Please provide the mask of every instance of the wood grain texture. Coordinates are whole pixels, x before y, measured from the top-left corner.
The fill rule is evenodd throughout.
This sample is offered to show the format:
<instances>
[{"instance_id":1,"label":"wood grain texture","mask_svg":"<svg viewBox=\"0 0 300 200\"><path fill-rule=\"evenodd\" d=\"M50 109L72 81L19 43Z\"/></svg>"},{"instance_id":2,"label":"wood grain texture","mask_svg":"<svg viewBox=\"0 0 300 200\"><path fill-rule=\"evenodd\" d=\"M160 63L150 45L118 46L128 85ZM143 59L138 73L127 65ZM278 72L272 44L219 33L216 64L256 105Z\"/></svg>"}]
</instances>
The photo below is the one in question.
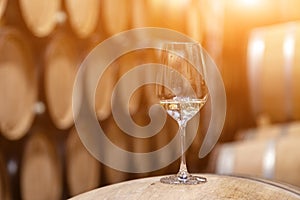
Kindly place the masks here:
<instances>
[{"instance_id":1,"label":"wood grain texture","mask_svg":"<svg viewBox=\"0 0 300 200\"><path fill-rule=\"evenodd\" d=\"M173 185L163 184L159 182L160 177L156 177L143 179L139 179L127 182L117 184L97 189L72 198L72 200L106 199L114 200L113 199L133 200L137 199L141 200L162 199L166 200L171 199L177 199L181 200L190 199L188 200L199 199L207 200L216 199L253 199L276 200L280 199L291 200L300 200L300 191L283 185L271 182L266 182L262 180L256 180L248 178L244 178L206 174L204 175L208 180L208 182L200 185Z\"/></svg>"}]
</instances>

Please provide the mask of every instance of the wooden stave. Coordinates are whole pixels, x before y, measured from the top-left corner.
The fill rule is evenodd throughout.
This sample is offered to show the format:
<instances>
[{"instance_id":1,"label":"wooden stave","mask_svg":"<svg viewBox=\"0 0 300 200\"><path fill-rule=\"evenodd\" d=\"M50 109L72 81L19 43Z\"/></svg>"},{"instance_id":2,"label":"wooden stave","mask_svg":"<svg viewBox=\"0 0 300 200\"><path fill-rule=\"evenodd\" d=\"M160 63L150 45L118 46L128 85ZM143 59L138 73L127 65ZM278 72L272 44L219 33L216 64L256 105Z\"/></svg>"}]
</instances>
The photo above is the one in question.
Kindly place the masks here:
<instances>
[{"instance_id":1,"label":"wooden stave","mask_svg":"<svg viewBox=\"0 0 300 200\"><path fill-rule=\"evenodd\" d=\"M145 6L147 9L147 22L146 20L147 26L154 27L160 27L175 30L181 32L186 33L186 18L188 5L187 1L175 1L169 0L161 1L157 0L153 0L151 1L147 1L145 2Z\"/></svg>"},{"instance_id":2,"label":"wooden stave","mask_svg":"<svg viewBox=\"0 0 300 200\"><path fill-rule=\"evenodd\" d=\"M118 67L116 63L112 63L106 70L102 76L101 76L96 89L95 100L95 108L97 117L99 121L102 121L108 118L111 114L111 102L113 90L117 80L117 76L118 72L117 71L117 67Z\"/></svg>"},{"instance_id":3,"label":"wooden stave","mask_svg":"<svg viewBox=\"0 0 300 200\"><path fill-rule=\"evenodd\" d=\"M133 93L130 97L129 105L127 105L128 99L126 99L126 95L127 95L134 91L131 91L126 88L128 88L127 84L131 86L138 86L137 83L139 83L142 78L142 77L138 76L134 76L126 85L119 85L121 89L119 90L120 92L116 94L120 103L124 109L129 109L129 113L132 115L136 113L137 112L139 108L141 103L142 95L141 91L138 90ZM120 57L117 61L118 63L118 80L119 80L125 75L131 71L129 70L134 70L134 68L142 64L145 61L140 58L146 55L142 52L136 51L138 52L132 52Z\"/></svg>"},{"instance_id":4,"label":"wooden stave","mask_svg":"<svg viewBox=\"0 0 300 200\"><path fill-rule=\"evenodd\" d=\"M63 183L62 166L56 149L53 142L48 138L44 132L38 131L33 133L28 140L25 145L20 170L20 191L22 199L60 199L63 194ZM34 170L33 174L28 173L30 169ZM44 167L42 167L42 170L39 170L42 163L44 163Z\"/></svg>"},{"instance_id":5,"label":"wooden stave","mask_svg":"<svg viewBox=\"0 0 300 200\"><path fill-rule=\"evenodd\" d=\"M83 2L79 1L66 0L65 3L66 10L69 16L69 21L72 28L79 38L86 38L90 36L95 30L98 24L98 19L100 15L100 1L96 0L82 1ZM78 15L78 8L82 9L80 10L82 15ZM90 9L85 9L87 5ZM83 3L82 5L79 3Z\"/></svg>"},{"instance_id":6,"label":"wooden stave","mask_svg":"<svg viewBox=\"0 0 300 200\"><path fill-rule=\"evenodd\" d=\"M58 20L57 19L57 15L59 12L61 8L61 0L47 1L47 3L44 2L46 1L35 1L35 2L24 0L19 0L19 5L23 19L24 19L25 23L29 29L33 34L34 35L38 37L45 37L49 35L55 28ZM42 14L47 14L48 16L41 20L41 16L46 16ZM35 15L31 14L35 12Z\"/></svg>"},{"instance_id":7,"label":"wooden stave","mask_svg":"<svg viewBox=\"0 0 300 200\"><path fill-rule=\"evenodd\" d=\"M15 112L15 116L19 116L19 119L9 119L6 122L8 114L6 117L4 124L1 125L2 134L7 138L11 140L15 140L19 139L25 135L33 122L35 116L34 109L34 105L37 100L37 73L34 66L31 46L28 44L27 39L19 30L9 27L5 27L0 34L1 45L3 45L11 39L14 40L12 44L6 43L15 49L12 51L14 55L9 55L5 58L2 58L4 62L8 62L8 67L12 69L11 67L20 65L21 70L26 70L26 75L21 77L12 79L13 80L21 80L26 81L21 84L20 83L18 88L23 88L24 96L21 98L16 97L16 99L22 99L22 102L25 102L26 106L23 106L23 111ZM20 101L17 105L10 105L3 106L6 108L12 110L20 105ZM6 47L4 52L10 52ZM17 92L15 87L12 91ZM19 56L16 56L18 51ZM21 59L16 59L18 57ZM11 103L12 101L8 101ZM23 98L27 97L26 99ZM13 62L13 64L10 63Z\"/></svg>"},{"instance_id":8,"label":"wooden stave","mask_svg":"<svg viewBox=\"0 0 300 200\"><path fill-rule=\"evenodd\" d=\"M128 72L134 68L140 65L145 64L149 61L153 60L152 56L153 52L147 53L143 51L138 51L134 52L131 52L118 58L112 63L108 67L101 76L96 89L95 100L95 107L98 120L102 121L108 118L111 114L112 95L114 91L117 82ZM127 83L125 86L121 84L118 86L122 89L117 90L120 92L115 92L115 99L116 103L121 104L123 109L129 109L129 114L133 115L137 112L141 104L142 99L150 96L143 96L143 92L138 89L130 96L130 101L128 106L126 96L134 91L129 91ZM139 76L136 77L132 77L131 81L128 84L132 86L135 86L145 77ZM87 83L90 88L92 82L91 78L87 78ZM94 73L91 69L87 75L88 77L93 75L90 75ZM143 57L143 59L140 58ZM153 97L150 98L153 99Z\"/></svg>"},{"instance_id":9,"label":"wooden stave","mask_svg":"<svg viewBox=\"0 0 300 200\"><path fill-rule=\"evenodd\" d=\"M292 188L285 185L274 182L248 177L244 177L224 176L209 174L198 174L198 175L207 177L208 182L198 185L174 185L164 184L159 182L160 177L153 177L129 181L97 189L71 198L71 200L85 200L98 198L100 196L104 198L117 199L121 198L125 200L132 199L176 199L180 196L181 199L226 199L268 199L272 200L279 199L287 199L292 200L300 199L300 190L296 188Z\"/></svg>"},{"instance_id":10,"label":"wooden stave","mask_svg":"<svg viewBox=\"0 0 300 200\"><path fill-rule=\"evenodd\" d=\"M131 14L132 12L131 19L132 28L137 28L146 27L148 24L148 9L146 5L146 1L144 0L131 0L132 9Z\"/></svg>"},{"instance_id":11,"label":"wooden stave","mask_svg":"<svg viewBox=\"0 0 300 200\"><path fill-rule=\"evenodd\" d=\"M86 148L82 143L75 129L76 128L72 128L67 139L66 144L66 173L69 192L70 196L78 195L78 194L97 188L100 184L100 175L101 177L100 168L100 163L88 152Z\"/></svg>"},{"instance_id":12,"label":"wooden stave","mask_svg":"<svg viewBox=\"0 0 300 200\"><path fill-rule=\"evenodd\" d=\"M54 124L58 129L67 129L71 127L74 123L72 110L72 97L73 87L79 62L77 48L77 46L72 37L68 34L64 32L59 32L53 36L48 45L44 55L44 88L47 106L50 117ZM68 73L61 73L62 68ZM59 83L63 81L63 85ZM59 96L57 92L60 92ZM62 81L57 80L58 78ZM57 69L54 71L52 70Z\"/></svg>"},{"instance_id":13,"label":"wooden stave","mask_svg":"<svg viewBox=\"0 0 300 200\"><path fill-rule=\"evenodd\" d=\"M130 143L130 140L126 134L122 132L117 125L116 125L112 116L111 116L106 120L105 121L106 123L101 126L103 130L103 132L107 135L108 139L120 148L121 148L127 151L131 151L132 147ZM118 170L106 165L104 165L105 163L100 167L102 168L103 176L102 184L112 184L124 181L129 179L129 174ZM109 159L109 157L114 156L118 156L116 155L112 155L108 152L104 153L105 158L103 159ZM126 159L126 164L127 166L131 165L130 160Z\"/></svg>"},{"instance_id":14,"label":"wooden stave","mask_svg":"<svg viewBox=\"0 0 300 200\"><path fill-rule=\"evenodd\" d=\"M127 1L109 0L103 0L100 5L101 9L101 17L100 15L101 20L100 20L103 25L104 29L105 32L110 36L121 32L126 30L130 28L130 24L131 18L130 17L131 10L130 5Z\"/></svg>"},{"instance_id":15,"label":"wooden stave","mask_svg":"<svg viewBox=\"0 0 300 200\"><path fill-rule=\"evenodd\" d=\"M188 6L188 11L186 14L186 31L189 36L200 43L202 43L204 34L205 27L202 27L203 21L201 14L201 6L199 2L197 1L192 1Z\"/></svg>"}]
</instances>

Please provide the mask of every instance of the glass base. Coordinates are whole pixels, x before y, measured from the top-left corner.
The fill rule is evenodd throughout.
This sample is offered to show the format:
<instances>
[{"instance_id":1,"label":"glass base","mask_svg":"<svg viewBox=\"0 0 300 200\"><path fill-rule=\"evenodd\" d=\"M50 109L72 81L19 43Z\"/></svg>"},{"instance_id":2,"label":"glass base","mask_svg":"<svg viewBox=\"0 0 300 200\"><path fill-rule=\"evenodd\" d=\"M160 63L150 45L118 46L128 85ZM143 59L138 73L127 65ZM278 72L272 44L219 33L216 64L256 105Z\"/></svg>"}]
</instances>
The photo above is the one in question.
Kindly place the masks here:
<instances>
[{"instance_id":1,"label":"glass base","mask_svg":"<svg viewBox=\"0 0 300 200\"><path fill-rule=\"evenodd\" d=\"M167 184L184 185L194 185L203 183L207 182L207 179L203 177L189 175L186 179L182 179L176 175L172 175L170 176L161 178L160 181L162 183Z\"/></svg>"}]
</instances>

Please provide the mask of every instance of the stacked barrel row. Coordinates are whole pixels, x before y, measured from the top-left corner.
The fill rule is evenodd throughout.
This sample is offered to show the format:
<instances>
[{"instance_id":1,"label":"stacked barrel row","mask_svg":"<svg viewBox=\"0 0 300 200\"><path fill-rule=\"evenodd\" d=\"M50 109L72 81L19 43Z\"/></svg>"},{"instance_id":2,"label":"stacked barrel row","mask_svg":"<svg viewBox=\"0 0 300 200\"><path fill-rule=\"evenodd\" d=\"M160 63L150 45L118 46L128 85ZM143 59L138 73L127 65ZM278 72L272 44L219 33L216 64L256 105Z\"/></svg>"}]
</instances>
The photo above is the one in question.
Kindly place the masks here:
<instances>
[{"instance_id":1,"label":"stacked barrel row","mask_svg":"<svg viewBox=\"0 0 300 200\"><path fill-rule=\"evenodd\" d=\"M250 101L253 115L257 120L257 127L238 131L236 135L236 141L220 145L213 151L212 161L215 172L223 174L236 174L260 177L279 181L298 186L300 186L300 176L298 172L300 166L299 153L298 149L300 142L299 110L300 94L299 82L300 78L300 22L292 22L263 27L255 29L249 34L247 53L248 57L247 60Z\"/></svg>"},{"instance_id":2,"label":"stacked barrel row","mask_svg":"<svg viewBox=\"0 0 300 200\"><path fill-rule=\"evenodd\" d=\"M83 1L28 1L24 0L14 1L0 0L0 7L0 123L0 199L63 199L100 186L150 174L133 174L123 173L105 166L91 156L81 142L75 130L72 109L72 92L76 74L85 56L95 45L112 35L130 28L148 26L158 26L171 28L188 33L198 40L202 38L199 24L200 16L197 11L198 3L180 3L172 8L168 6L170 2L133 0L123 1L106 0L102 1L95 0ZM137 52L121 57L109 67L99 82L95 96L95 110L100 124L109 138L119 146L129 151L140 152L147 152L163 147L172 137L176 132L177 124L170 119L157 138L146 140L130 138L119 129L111 115L111 108L110 101L113 88L119 78L135 66L145 63L156 62L156 52L151 51ZM148 110L155 100L154 87L150 85L138 89L131 98L129 108L130 113L137 123L145 125L149 123ZM177 171L176 163L167 168L153 173L153 175ZM129 84L134 84L144 77L135 77ZM119 103L126 105L125 100L120 93ZM127 92L127 85L122 85L122 92ZM187 12L187 8L192 8L193 12ZM198 147L191 150L198 151Z\"/></svg>"},{"instance_id":3,"label":"stacked barrel row","mask_svg":"<svg viewBox=\"0 0 300 200\"><path fill-rule=\"evenodd\" d=\"M80 2L55 0L50 2L39 1L35 3L27 1L9 3L9 6L5 0L1 5L3 25L1 27L1 50L5 49L1 57L2 61L1 76L3 96L1 107L1 130L10 139L16 139L21 138L28 129L34 118L34 108L39 109L38 105L35 104L39 98L38 90L43 90L52 119L57 127L61 129L69 128L72 124L71 103L71 96L72 88L77 70L86 53L96 44L109 36L124 30L137 26L132 24L140 24L146 26L148 22L133 22L139 17L132 17L135 13L130 10L142 11L138 6L146 6L143 0L136 3L131 8L128 2L121 3L112 1L102 1L101 6L99 1L92 1L84 2L82 6ZM177 11L181 16L177 18L181 19L183 25L185 21L193 21L187 19L186 13ZM186 25L178 26L173 25L179 30L184 31L187 29ZM8 7L7 12L15 12L14 18L5 13L5 7ZM22 14L22 21L16 21L15 19L18 14ZM44 88L38 87L41 76ZM160 10L154 16L162 15L164 11ZM202 36L198 29L196 34L191 31L191 34ZM9 111L15 113L14 116L8 116ZM156 6L162 10L164 5ZM22 103L16 102L23 98ZM150 3L147 6L155 6ZM174 12L172 16L178 16ZM200 16L194 16L196 20ZM100 15L102 20L98 20ZM78 43L83 43L83 45L78 45ZM41 55L41 59L36 57ZM118 14L118 18L114 17ZM98 29L102 29L101 33ZM35 51L42 50L37 53ZM170 9L170 12L175 10ZM162 4L158 2L155 4ZM71 34L69 29L71 27Z\"/></svg>"},{"instance_id":4,"label":"stacked barrel row","mask_svg":"<svg viewBox=\"0 0 300 200\"><path fill-rule=\"evenodd\" d=\"M300 73L299 62L300 37L299 33L300 27L299 21L300 17L296 11L299 7L299 2L291 1L280 6L281 12L275 12L276 5L262 0L260 6L248 6L249 10L244 12L242 4L234 4L235 0L226 2L232 6L228 7L224 19L225 23L224 30L224 52L223 73L224 81L227 91L228 108L227 121L224 128L228 137L231 133L231 140L226 139L214 148L210 158L210 165L212 172L224 174L237 174L243 176L251 176L274 180L298 186L300 185L299 168L299 155L298 151L300 130L299 125L299 77ZM236 15L240 13L240 18L229 21L230 16ZM229 127L234 125L236 128L234 132Z\"/></svg>"},{"instance_id":5,"label":"stacked barrel row","mask_svg":"<svg viewBox=\"0 0 300 200\"><path fill-rule=\"evenodd\" d=\"M267 121L279 122L299 119L297 82L299 69L295 67L299 57L295 55L291 61L292 53L287 49L286 53L289 57L282 68L277 66L274 77L272 65L280 62L268 63L283 52L270 52L275 49L281 49L279 37L286 38L286 49L297 48L298 28L288 28L288 37L283 30L276 32L278 36L269 36L273 31L266 33L263 50L266 54L260 54L261 40L254 40L258 51L255 55L249 54L250 59L259 58L260 63L247 62L243 59L247 57L244 50L253 43L248 44L249 30L254 26L288 20L299 19L298 1L289 1L282 10L282 15L275 14L260 21L259 12L265 13L269 10L257 10L257 21L247 24L241 20L248 17L236 17L241 11L234 11L233 1L205 0L198 1L150 0L101 0L75 1L71 0L35 1L18 0L14 1L0 0L0 135L0 199L62 199L99 186L137 177L167 173L175 173L178 168L177 162L159 171L145 174L133 174L123 173L101 164L90 155L79 140L74 126L72 110L72 91L76 74L83 59L95 45L116 33L133 28L148 26L155 26L174 29L186 34L203 43L220 67L227 92L228 106L227 118L222 136L225 141L231 140L238 129L255 125L255 120L261 116L266 116ZM141 51L129 54L119 58L108 68L99 83L95 97L95 111L101 126L109 138L120 147L128 151L141 152L153 151L166 145L175 135L177 128L176 123L169 118L166 124L158 135L148 139L131 138L118 127L111 114L110 98L114 86L121 77L133 67L145 63L156 62L155 52ZM130 99L129 108L132 117L137 124L144 125L149 123L148 110L155 100L154 87L150 85L138 89ZM201 160L197 157L203 136L198 134L187 154L191 172L199 172L204 171L208 160ZM208 107L204 107L200 134L204 133L208 120ZM278 84L274 90L272 83L282 79L282 74L287 82ZM128 85L137 83L142 77L134 77ZM278 9L281 5L273 3L266 8ZM121 93L118 103L126 105ZM261 31L254 32L255 38L260 38ZM278 91L279 101L271 92ZM123 87L123 92L127 92L127 85ZM127 161L132 163L138 166L137 161ZM292 74L293 79L285 78ZM121 40L116 46L123 45ZM284 9L289 10L284 16ZM262 71L257 71L257 64ZM288 95L292 98L283 99ZM258 120L260 125L264 120ZM261 57L267 58L262 62ZM290 182L298 185L297 181Z\"/></svg>"}]
</instances>

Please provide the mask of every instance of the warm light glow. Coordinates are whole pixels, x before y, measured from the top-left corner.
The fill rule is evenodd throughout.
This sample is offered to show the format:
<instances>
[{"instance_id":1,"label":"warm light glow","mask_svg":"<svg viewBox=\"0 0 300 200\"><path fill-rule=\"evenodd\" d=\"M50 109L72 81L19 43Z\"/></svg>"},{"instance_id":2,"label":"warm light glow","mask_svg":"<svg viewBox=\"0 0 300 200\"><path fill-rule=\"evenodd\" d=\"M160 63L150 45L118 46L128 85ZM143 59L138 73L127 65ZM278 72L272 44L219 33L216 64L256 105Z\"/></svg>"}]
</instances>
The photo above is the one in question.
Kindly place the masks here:
<instances>
[{"instance_id":1,"label":"warm light glow","mask_svg":"<svg viewBox=\"0 0 300 200\"><path fill-rule=\"evenodd\" d=\"M284 39L283 48L283 53L286 58L292 58L294 56L295 46L295 38L293 33L288 33Z\"/></svg>"},{"instance_id":2,"label":"warm light glow","mask_svg":"<svg viewBox=\"0 0 300 200\"><path fill-rule=\"evenodd\" d=\"M164 6L165 8L163 9L168 9L172 12L180 12L182 13L186 8L188 6L190 2L190 0L164 0L161 2L164 2Z\"/></svg>"},{"instance_id":3,"label":"warm light glow","mask_svg":"<svg viewBox=\"0 0 300 200\"><path fill-rule=\"evenodd\" d=\"M256 74L259 70L258 68L260 67L264 53L265 48L265 44L263 39L261 35L259 34L253 34L249 43L248 50L248 66L250 78L253 83L257 81L253 80L256 79L257 74Z\"/></svg>"},{"instance_id":4,"label":"warm light glow","mask_svg":"<svg viewBox=\"0 0 300 200\"><path fill-rule=\"evenodd\" d=\"M258 13L261 13L263 9L265 11L269 10L275 6L276 4L271 1L263 0L226 0L227 4L230 8L235 10L236 9L243 13L248 11L253 12L253 14L257 13L257 11L259 11Z\"/></svg>"},{"instance_id":5,"label":"warm light glow","mask_svg":"<svg viewBox=\"0 0 300 200\"><path fill-rule=\"evenodd\" d=\"M258 4L261 0L236 0L237 2L238 3L244 6L248 6L246 7L251 6Z\"/></svg>"},{"instance_id":6,"label":"warm light glow","mask_svg":"<svg viewBox=\"0 0 300 200\"><path fill-rule=\"evenodd\" d=\"M257 56L261 56L263 54L265 47L264 41L262 37L261 39L261 36L257 34L253 37L251 39L249 46L249 52L252 59L255 60Z\"/></svg>"},{"instance_id":7,"label":"warm light glow","mask_svg":"<svg viewBox=\"0 0 300 200\"><path fill-rule=\"evenodd\" d=\"M177 9L175 8L179 9L188 5L189 5L190 1L191 0L152 0L149 2L155 6L153 7L163 7L167 8L167 7L175 9Z\"/></svg>"},{"instance_id":8,"label":"warm light glow","mask_svg":"<svg viewBox=\"0 0 300 200\"><path fill-rule=\"evenodd\" d=\"M253 31L251 35L250 34L250 39L248 45L248 57L247 59L249 79L250 85L251 101L253 109L256 113L260 110L258 101L259 99L259 94L260 96L258 89L260 87L259 83L261 72L261 70L263 59L265 48L265 43L263 35L260 31Z\"/></svg>"},{"instance_id":9,"label":"warm light glow","mask_svg":"<svg viewBox=\"0 0 300 200\"><path fill-rule=\"evenodd\" d=\"M258 25L267 23L271 20L276 16L277 16L276 12L278 11L277 6L279 4L273 3L276 1L264 0L226 0L226 9L228 10L229 16L232 19L233 23L242 20L247 20L246 24L243 25L247 26L251 26L251 24L255 24Z\"/></svg>"},{"instance_id":10,"label":"warm light glow","mask_svg":"<svg viewBox=\"0 0 300 200\"><path fill-rule=\"evenodd\" d=\"M290 102L291 99L293 99L293 92L291 92L293 87L292 84L291 77L293 77L294 56L295 52L295 42L296 44L295 37L295 30L293 26L289 27L288 28L286 34L283 41L283 49L284 61L284 65L285 85L285 108L288 112L289 113L293 113L293 106Z\"/></svg>"},{"instance_id":11,"label":"warm light glow","mask_svg":"<svg viewBox=\"0 0 300 200\"><path fill-rule=\"evenodd\" d=\"M180 8L180 7L188 5L190 2L190 0L164 0L167 4L168 5L172 7L176 7Z\"/></svg>"}]
</instances>

